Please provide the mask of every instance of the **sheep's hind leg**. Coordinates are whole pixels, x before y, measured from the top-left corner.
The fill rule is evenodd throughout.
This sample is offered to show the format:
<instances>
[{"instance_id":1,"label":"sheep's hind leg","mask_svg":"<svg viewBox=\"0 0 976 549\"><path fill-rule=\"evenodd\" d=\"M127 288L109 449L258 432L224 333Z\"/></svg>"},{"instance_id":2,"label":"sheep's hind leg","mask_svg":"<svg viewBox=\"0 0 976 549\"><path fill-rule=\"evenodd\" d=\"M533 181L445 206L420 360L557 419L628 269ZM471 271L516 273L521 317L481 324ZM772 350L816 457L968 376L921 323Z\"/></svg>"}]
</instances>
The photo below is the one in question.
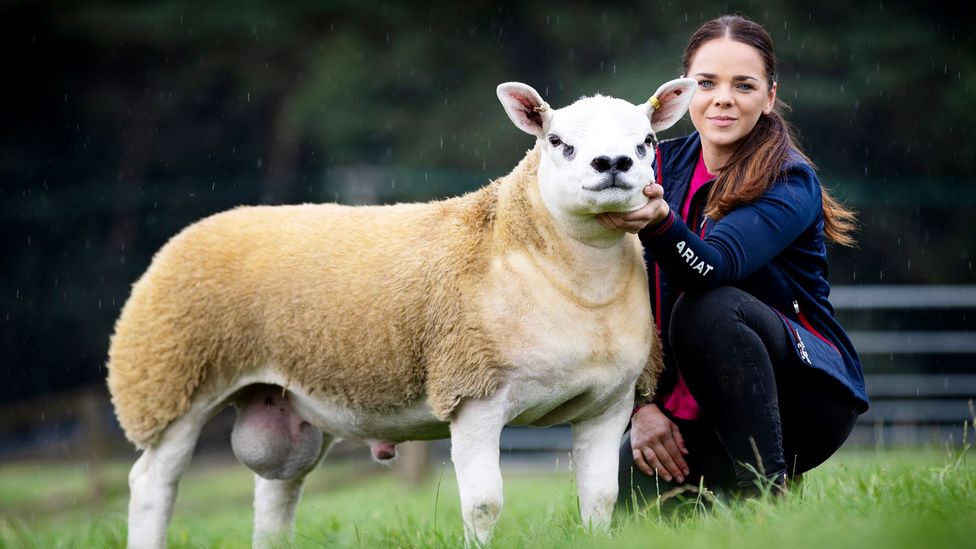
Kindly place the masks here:
<instances>
[{"instance_id":1,"label":"sheep's hind leg","mask_svg":"<svg viewBox=\"0 0 976 549\"><path fill-rule=\"evenodd\" d=\"M128 515L128 548L161 548L166 546L168 525L171 518L179 480L190 460L201 429L209 416L199 410L192 410L168 426L155 445L145 450L132 468L129 475L130 497Z\"/></svg>"},{"instance_id":2,"label":"sheep's hind leg","mask_svg":"<svg viewBox=\"0 0 976 549\"><path fill-rule=\"evenodd\" d=\"M318 459L303 472L291 479L266 479L255 473L254 528L252 543L255 548L274 546L275 542L286 541L293 533L297 506L301 496L305 477L324 457L335 440L330 436L324 436Z\"/></svg>"},{"instance_id":3,"label":"sheep's hind leg","mask_svg":"<svg viewBox=\"0 0 976 549\"><path fill-rule=\"evenodd\" d=\"M237 399L238 415L232 435L232 446L238 459L255 472L254 526L253 547L266 547L288 539L294 528L295 514L306 475L318 465L334 442L334 438L321 432L297 413L280 387L268 385L249 386Z\"/></svg>"}]
</instances>

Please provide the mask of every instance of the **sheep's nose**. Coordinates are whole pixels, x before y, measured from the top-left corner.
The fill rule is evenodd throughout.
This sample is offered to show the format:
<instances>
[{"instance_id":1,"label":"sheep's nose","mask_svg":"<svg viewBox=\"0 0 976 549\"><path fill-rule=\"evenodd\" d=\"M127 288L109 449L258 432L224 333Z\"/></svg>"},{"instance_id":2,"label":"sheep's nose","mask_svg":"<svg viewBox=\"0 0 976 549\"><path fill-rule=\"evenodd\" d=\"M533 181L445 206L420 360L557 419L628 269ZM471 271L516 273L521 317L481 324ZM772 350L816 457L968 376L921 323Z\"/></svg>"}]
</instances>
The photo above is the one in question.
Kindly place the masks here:
<instances>
[{"instance_id":1,"label":"sheep's nose","mask_svg":"<svg viewBox=\"0 0 976 549\"><path fill-rule=\"evenodd\" d=\"M613 165L613 169L620 172L626 172L631 168L633 164L633 160L628 156L621 155L614 159Z\"/></svg>"},{"instance_id":2,"label":"sheep's nose","mask_svg":"<svg viewBox=\"0 0 976 549\"><path fill-rule=\"evenodd\" d=\"M607 156L600 156L594 159L591 163L591 165L597 172L602 173L609 171L618 172L626 172L632 167L633 161L629 156L621 155L612 160Z\"/></svg>"}]
</instances>

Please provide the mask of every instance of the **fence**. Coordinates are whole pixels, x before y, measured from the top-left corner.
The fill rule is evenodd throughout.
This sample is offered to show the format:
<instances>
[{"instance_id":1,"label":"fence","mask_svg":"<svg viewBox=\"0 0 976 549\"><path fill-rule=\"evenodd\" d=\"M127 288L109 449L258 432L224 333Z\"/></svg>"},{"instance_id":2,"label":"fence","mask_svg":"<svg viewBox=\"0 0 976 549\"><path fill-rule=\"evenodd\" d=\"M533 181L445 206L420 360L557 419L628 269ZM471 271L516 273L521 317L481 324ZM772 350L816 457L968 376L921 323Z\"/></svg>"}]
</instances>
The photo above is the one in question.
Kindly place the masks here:
<instances>
[{"instance_id":1,"label":"fence","mask_svg":"<svg viewBox=\"0 0 976 549\"><path fill-rule=\"evenodd\" d=\"M963 434L963 423L968 420L972 441L973 401L976 397L976 334L972 327L976 320L976 286L859 286L835 288L831 297L839 316L850 316L850 335L866 367L866 383L872 406L860 419L850 440L851 444L902 445L906 444L959 442ZM902 322L891 323L899 315L904 318Z\"/></svg>"}]
</instances>

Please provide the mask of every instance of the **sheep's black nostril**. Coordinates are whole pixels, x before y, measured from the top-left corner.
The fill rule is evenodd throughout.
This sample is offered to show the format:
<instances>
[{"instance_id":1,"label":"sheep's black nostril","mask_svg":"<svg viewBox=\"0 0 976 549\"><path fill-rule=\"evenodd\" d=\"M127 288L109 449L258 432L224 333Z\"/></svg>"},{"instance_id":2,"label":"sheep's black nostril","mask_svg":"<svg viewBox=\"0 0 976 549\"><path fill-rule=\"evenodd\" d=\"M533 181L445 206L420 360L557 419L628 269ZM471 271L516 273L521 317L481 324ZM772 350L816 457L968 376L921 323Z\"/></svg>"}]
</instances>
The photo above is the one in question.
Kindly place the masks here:
<instances>
[{"instance_id":1,"label":"sheep's black nostril","mask_svg":"<svg viewBox=\"0 0 976 549\"><path fill-rule=\"evenodd\" d=\"M614 159L612 167L615 171L624 172L628 171L633 165L633 160L628 156L619 156Z\"/></svg>"},{"instance_id":2,"label":"sheep's black nostril","mask_svg":"<svg viewBox=\"0 0 976 549\"><path fill-rule=\"evenodd\" d=\"M602 173L609 171L612 167L611 163L611 159L607 156L600 156L592 160L591 165L597 172Z\"/></svg>"}]
</instances>

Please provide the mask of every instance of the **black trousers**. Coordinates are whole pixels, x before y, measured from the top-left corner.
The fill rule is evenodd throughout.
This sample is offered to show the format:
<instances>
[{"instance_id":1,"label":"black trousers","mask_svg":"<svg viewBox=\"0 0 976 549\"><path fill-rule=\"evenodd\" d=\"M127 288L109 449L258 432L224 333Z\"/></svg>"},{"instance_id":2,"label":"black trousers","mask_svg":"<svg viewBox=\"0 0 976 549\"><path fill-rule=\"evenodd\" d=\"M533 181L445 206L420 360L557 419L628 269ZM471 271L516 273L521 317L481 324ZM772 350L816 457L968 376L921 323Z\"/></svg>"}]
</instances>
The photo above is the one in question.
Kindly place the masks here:
<instances>
[{"instance_id":1,"label":"black trousers","mask_svg":"<svg viewBox=\"0 0 976 549\"><path fill-rule=\"evenodd\" d=\"M820 465L840 447L850 433L858 415L857 403L841 383L824 373L802 363L796 356L791 340L779 316L772 309L744 291L731 287L724 287L679 298L673 310L669 334L673 357L704 417L692 422L668 416L678 425L689 453L685 458L690 471L684 482L726 492L755 490L759 473L777 483ZM618 503L628 505L636 500L649 500L677 488L676 484L649 477L634 466L629 429L620 448L620 489Z\"/></svg>"}]
</instances>

